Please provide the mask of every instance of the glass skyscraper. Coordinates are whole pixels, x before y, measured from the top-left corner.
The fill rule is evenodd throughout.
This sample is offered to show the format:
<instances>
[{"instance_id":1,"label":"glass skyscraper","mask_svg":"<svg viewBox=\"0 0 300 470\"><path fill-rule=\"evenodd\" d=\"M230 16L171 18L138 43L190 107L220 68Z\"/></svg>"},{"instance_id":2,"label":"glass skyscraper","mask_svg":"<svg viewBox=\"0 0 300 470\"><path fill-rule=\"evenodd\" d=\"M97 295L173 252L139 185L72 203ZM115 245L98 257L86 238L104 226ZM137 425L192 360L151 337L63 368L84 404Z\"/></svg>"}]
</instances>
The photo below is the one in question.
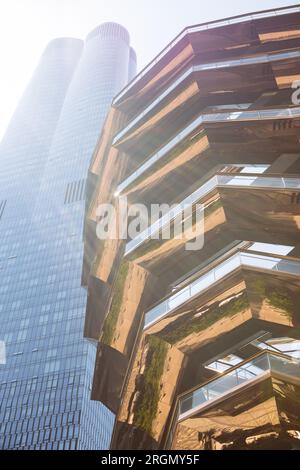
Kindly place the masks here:
<instances>
[{"instance_id":1,"label":"glass skyscraper","mask_svg":"<svg viewBox=\"0 0 300 470\"><path fill-rule=\"evenodd\" d=\"M136 62L127 31L118 24L105 23L92 31L84 41L69 38L55 39L47 46L34 75L16 111L0 146L0 339L6 343L6 364L0 366L0 449L106 449L109 445L114 417L102 404L90 400L96 346L83 338L83 331L87 294L81 283L83 248L82 240L85 203L85 182L89 164L107 112L113 97L135 73Z\"/></svg>"}]
</instances>

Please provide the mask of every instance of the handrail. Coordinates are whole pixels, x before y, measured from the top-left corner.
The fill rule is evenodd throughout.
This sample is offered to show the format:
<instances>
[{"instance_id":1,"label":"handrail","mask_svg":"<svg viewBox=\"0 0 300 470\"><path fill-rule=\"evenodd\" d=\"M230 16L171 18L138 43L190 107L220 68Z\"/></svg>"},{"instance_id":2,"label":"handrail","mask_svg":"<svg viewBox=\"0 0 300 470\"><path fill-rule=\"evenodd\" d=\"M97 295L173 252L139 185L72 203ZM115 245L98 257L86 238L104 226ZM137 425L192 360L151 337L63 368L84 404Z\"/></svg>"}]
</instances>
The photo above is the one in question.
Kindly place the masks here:
<instances>
[{"instance_id":1,"label":"handrail","mask_svg":"<svg viewBox=\"0 0 300 470\"><path fill-rule=\"evenodd\" d=\"M230 176L234 178L235 177L240 177L247 176L245 177L251 176L249 177L264 178L269 178L267 177L278 178L291 179L295 178L296 179L300 179L300 174L297 173L293 174L283 174L267 172L261 173L235 173L218 171L217 176Z\"/></svg>"},{"instance_id":2,"label":"handrail","mask_svg":"<svg viewBox=\"0 0 300 470\"><path fill-rule=\"evenodd\" d=\"M235 253L231 253L228 257L224 257L216 261L199 272L199 276L175 293L168 294L165 298L161 299L144 313L144 330L145 330L157 323L163 318L165 318L171 313L194 299L213 285L219 282L236 270L241 268L243 265L251 268L252 264L243 263L243 259L241 257L248 255L249 259L258 260L266 259L269 261L276 263L274 268L269 268L266 266L256 266L256 269L263 269L267 270L274 269L279 272L278 265L279 261L284 261L299 265L299 274L300 272L300 258L274 254L270 253L264 253L249 249L238 249ZM225 267L227 262L232 262L233 266L228 272L224 271L222 275L216 277L216 270L221 269L223 264ZM208 284L203 286L197 290L197 282L209 274L214 278L209 280ZM158 311L155 317L146 323L146 318L161 305L160 313ZM172 307L166 303L175 301L175 305ZM183 298L181 302L176 303L176 299L180 298L181 295ZM164 309L164 303L165 307L165 312Z\"/></svg>"},{"instance_id":3,"label":"handrail","mask_svg":"<svg viewBox=\"0 0 300 470\"><path fill-rule=\"evenodd\" d=\"M300 360L280 352L268 350L264 350L256 353L252 356L248 358L237 364L231 368L221 373L219 373L213 377L204 382L200 385L195 386L188 390L178 395L178 401L185 397L187 395L194 392L203 387L204 387L217 379L227 375L228 374L252 361L258 357L261 356L270 354L281 357L288 360L298 362L300 366Z\"/></svg>"},{"instance_id":4,"label":"handrail","mask_svg":"<svg viewBox=\"0 0 300 470\"><path fill-rule=\"evenodd\" d=\"M264 356L268 356L278 357L281 359L285 359L291 363L296 363L300 366L300 360L290 356L281 352L267 350L263 350L244 360L224 372L218 374L199 385L193 387L177 396L170 419L168 429L165 435L165 445L170 446L172 443L174 432L178 423L187 418L187 416L183 416L180 420L180 403L186 398L201 389L207 387L212 383L223 378L230 374L234 373L234 370L241 369L248 364ZM199 412L199 406L197 406L188 411L185 412L189 417ZM212 400L207 400L207 407L214 403ZM245 386L250 383L254 383L252 379L245 382ZM221 394L216 400L222 400L222 396ZM271 369L271 364L270 363L269 374ZM223 397L226 396L226 391L223 395ZM264 374L263 369L261 376ZM255 377L259 378L259 374Z\"/></svg>"},{"instance_id":5,"label":"handrail","mask_svg":"<svg viewBox=\"0 0 300 470\"><path fill-rule=\"evenodd\" d=\"M300 107L294 107L288 108L276 108L260 110L251 110L220 113L212 113L204 114L202 113L173 137L157 151L149 156L137 169L118 185L116 193L119 194L141 176L158 161L165 157L168 153L172 151L199 127L204 123L215 123L219 122L223 123L243 121L254 121L258 119L260 120L289 119L295 117L300 117Z\"/></svg>"},{"instance_id":6,"label":"handrail","mask_svg":"<svg viewBox=\"0 0 300 470\"><path fill-rule=\"evenodd\" d=\"M232 256L236 253L240 252L247 253L251 253L257 255L275 257L283 260L300 262L300 258L296 257L292 257L288 255L273 254L268 252L264 252L250 249L253 242L247 242L249 247L238 247L240 246L235 247L228 252L213 261L208 265L203 266L203 268L198 271L193 275L180 284L180 289L184 288L192 281L197 279L210 270ZM153 308L157 305L163 300L167 299L172 293L165 297L165 299L161 299L157 304L153 304Z\"/></svg>"},{"instance_id":7,"label":"handrail","mask_svg":"<svg viewBox=\"0 0 300 470\"><path fill-rule=\"evenodd\" d=\"M193 25L185 28L147 65L119 92L113 100L113 105L116 105L125 94L142 78L150 71L152 67L158 63L177 43L189 33L208 30L226 25L236 24L240 22L253 21L253 20L275 16L279 14L281 15L288 14L300 11L300 5L298 4L290 7L284 7L259 11L252 13L244 14L226 18L215 21L206 22L198 25Z\"/></svg>"},{"instance_id":8,"label":"handrail","mask_svg":"<svg viewBox=\"0 0 300 470\"><path fill-rule=\"evenodd\" d=\"M164 226L175 220L183 211L186 206L192 206L219 187L231 187L232 180L233 181L247 181L248 178L254 178L250 185L234 184L232 186L234 187L262 189L271 188L274 190L289 189L300 189L300 180L298 175L280 175L282 174L273 175L266 173L222 173L218 172L217 174L205 182L191 194L182 201L175 205L177 210L172 210L150 225L141 233L126 244L125 251L125 256L129 255L145 242L151 239L152 235L161 232ZM257 180L261 181L266 180L275 179L281 184L279 186L269 185L263 186L259 185L255 186L255 181ZM297 185L291 186L287 185L285 180L294 180L298 182ZM221 180L226 178L230 179L226 182Z\"/></svg>"},{"instance_id":9,"label":"handrail","mask_svg":"<svg viewBox=\"0 0 300 470\"><path fill-rule=\"evenodd\" d=\"M222 261L227 259L237 252L242 249L248 249L254 242L239 241L233 246L228 247L228 245L224 248L224 252L210 261L206 260L201 263L194 269L192 273L187 273L183 276L176 282L174 286L174 290L167 295L166 298L174 292L186 287L190 283L199 277L200 273L205 273L209 268L214 266L218 264ZM155 306L154 303L150 308Z\"/></svg>"},{"instance_id":10,"label":"handrail","mask_svg":"<svg viewBox=\"0 0 300 470\"><path fill-rule=\"evenodd\" d=\"M198 72L209 71L213 69L217 69L251 65L265 63L287 59L296 58L300 58L300 51L288 51L273 53L269 53L257 54L252 56L233 59L229 59L217 62L212 62L194 65L187 69L157 97L141 112L125 125L114 137L112 145L116 145L120 140L125 135L140 121L148 114L162 101L170 94L191 75Z\"/></svg>"}]
</instances>

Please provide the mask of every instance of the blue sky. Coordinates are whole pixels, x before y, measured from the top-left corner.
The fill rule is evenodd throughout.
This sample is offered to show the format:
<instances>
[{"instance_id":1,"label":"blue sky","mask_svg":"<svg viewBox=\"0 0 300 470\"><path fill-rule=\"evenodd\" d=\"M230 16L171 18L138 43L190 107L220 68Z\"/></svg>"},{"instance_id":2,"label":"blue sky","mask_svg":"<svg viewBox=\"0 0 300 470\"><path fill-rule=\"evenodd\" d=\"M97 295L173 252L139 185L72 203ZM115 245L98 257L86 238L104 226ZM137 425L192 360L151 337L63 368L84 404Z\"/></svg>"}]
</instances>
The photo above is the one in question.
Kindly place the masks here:
<instances>
[{"instance_id":1,"label":"blue sky","mask_svg":"<svg viewBox=\"0 0 300 470\"><path fill-rule=\"evenodd\" d=\"M1 69L0 104L0 139L5 129L7 124L41 54L48 41L57 36L72 36L82 38L97 25L105 21L115 21L124 25L129 31L132 43L137 52L139 69L146 65L152 58L186 26L254 11L297 4L291 0L211 0L207 1L201 0L0 0L0 47Z\"/></svg>"}]
</instances>

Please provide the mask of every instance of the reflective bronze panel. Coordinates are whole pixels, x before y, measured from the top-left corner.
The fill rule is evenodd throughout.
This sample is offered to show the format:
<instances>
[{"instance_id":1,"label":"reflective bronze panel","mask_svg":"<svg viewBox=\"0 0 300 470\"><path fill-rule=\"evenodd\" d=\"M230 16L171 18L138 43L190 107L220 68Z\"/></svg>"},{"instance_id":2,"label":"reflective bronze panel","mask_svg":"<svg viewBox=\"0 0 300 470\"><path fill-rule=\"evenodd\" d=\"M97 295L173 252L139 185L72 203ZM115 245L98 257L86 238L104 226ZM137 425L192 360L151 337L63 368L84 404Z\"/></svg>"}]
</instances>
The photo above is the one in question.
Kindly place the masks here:
<instances>
[{"instance_id":1,"label":"reflective bronze panel","mask_svg":"<svg viewBox=\"0 0 300 470\"><path fill-rule=\"evenodd\" d=\"M299 39L299 13L296 8L290 15L281 15L277 12L271 12L263 17L259 14L256 20L252 13L249 17L243 16L238 19L217 22L191 27L183 32L168 45L166 49L127 86L114 100L115 105L132 115L136 114L136 110L141 107L143 103L148 103L153 97L153 93L161 91L161 84L165 86L187 60L194 56L199 58L203 61L211 61L242 56L247 48L250 54L255 54L260 48L264 51L272 52L287 48L290 41ZM174 63L174 56L179 59Z\"/></svg>"},{"instance_id":2,"label":"reflective bronze panel","mask_svg":"<svg viewBox=\"0 0 300 470\"><path fill-rule=\"evenodd\" d=\"M176 390L183 364L184 356L180 351L156 337L152 336L142 336L122 398L112 446L118 449L131 448L141 449L146 448L157 448L162 437L172 404L175 397ZM129 431L124 435L125 430Z\"/></svg>"},{"instance_id":3,"label":"reflective bronze panel","mask_svg":"<svg viewBox=\"0 0 300 470\"><path fill-rule=\"evenodd\" d=\"M96 277L90 276L88 286L88 293L86 311L84 334L86 338L94 339L98 341L99 339L103 324L106 313L106 305L110 291L108 284L104 283Z\"/></svg>"},{"instance_id":4,"label":"reflective bronze panel","mask_svg":"<svg viewBox=\"0 0 300 470\"><path fill-rule=\"evenodd\" d=\"M250 240L283 244L297 244L300 240L299 222L300 218L300 206L296 203L298 190L272 188L272 181L269 188L263 187L220 187L198 201L205 205L204 218L204 248L197 251L187 251L185 246L189 238L165 240L158 240L148 239L134 249L126 256L157 276L162 276L171 283L203 262L203 258L208 258L234 240ZM264 177L261 182L264 184Z\"/></svg>"},{"instance_id":5,"label":"reflective bronze panel","mask_svg":"<svg viewBox=\"0 0 300 470\"><path fill-rule=\"evenodd\" d=\"M118 194L126 194L130 203L137 202L146 204L163 202L171 204L183 197L187 189L201 183L204 178L216 172L223 166L237 164L267 164L271 165L284 154L299 154L299 119L256 122L242 123L244 122L209 124L203 125L181 141L175 140L176 146L167 144L166 148L161 148L157 153L148 155L145 161L126 175L117 187Z\"/></svg>"},{"instance_id":6,"label":"reflective bronze panel","mask_svg":"<svg viewBox=\"0 0 300 470\"><path fill-rule=\"evenodd\" d=\"M264 372L259 380L251 380L244 385L214 402L190 416L180 421L174 434L172 448L179 450L220 450L289 449L299 446L299 437L300 423L299 408L300 400L299 363L295 363L290 366L289 360L270 359L269 373Z\"/></svg>"},{"instance_id":7,"label":"reflective bronze panel","mask_svg":"<svg viewBox=\"0 0 300 470\"><path fill-rule=\"evenodd\" d=\"M97 216L97 208L102 203L107 203L112 200L114 188L119 180L124 177L126 168L128 163L128 158L120 152L111 147L113 136L120 126L124 121L124 115L115 109L111 109L106 119L101 136L95 149L90 166L86 186L86 213L84 227L84 255L82 277L82 284L86 286L88 283L88 273L92 271L95 259L98 255L98 251L102 249L103 245L96 236Z\"/></svg>"},{"instance_id":8,"label":"reflective bronze panel","mask_svg":"<svg viewBox=\"0 0 300 470\"><path fill-rule=\"evenodd\" d=\"M94 377L92 388L91 399L94 400L100 401L114 413L117 413L119 406L121 393L128 362L125 356L121 354L117 351L101 343L98 344L96 359Z\"/></svg>"},{"instance_id":9,"label":"reflective bronze panel","mask_svg":"<svg viewBox=\"0 0 300 470\"><path fill-rule=\"evenodd\" d=\"M103 343L113 348L126 355L130 355L131 350L136 337L137 331L142 319L142 313L149 303L153 298L154 294L159 295L159 289L157 289L157 280L151 276L149 272L135 264L127 261L124 259L119 268L114 285L110 306L107 313L100 340Z\"/></svg>"},{"instance_id":10,"label":"reflective bronze panel","mask_svg":"<svg viewBox=\"0 0 300 470\"><path fill-rule=\"evenodd\" d=\"M216 341L229 331L231 331L252 318L251 308L247 294L246 287L241 271L237 273L233 273L231 279L223 280L220 285L214 287L213 292L204 293L202 297L195 299L176 310L147 329L147 333L153 335L158 336L182 351L187 354L206 345L207 343Z\"/></svg>"}]
</instances>

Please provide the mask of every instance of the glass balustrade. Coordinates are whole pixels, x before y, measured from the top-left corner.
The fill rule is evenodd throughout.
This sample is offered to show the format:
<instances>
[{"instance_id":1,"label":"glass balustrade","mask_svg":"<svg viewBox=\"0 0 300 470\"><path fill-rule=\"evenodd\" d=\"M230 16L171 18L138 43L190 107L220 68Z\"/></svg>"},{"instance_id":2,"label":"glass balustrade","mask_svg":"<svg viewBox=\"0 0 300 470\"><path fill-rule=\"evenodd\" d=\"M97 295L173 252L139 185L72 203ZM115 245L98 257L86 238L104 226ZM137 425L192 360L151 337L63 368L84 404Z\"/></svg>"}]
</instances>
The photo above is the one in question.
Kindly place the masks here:
<instances>
[{"instance_id":1,"label":"glass balustrade","mask_svg":"<svg viewBox=\"0 0 300 470\"><path fill-rule=\"evenodd\" d=\"M148 106L147 106L145 110L128 123L126 127L119 132L115 137L113 141L113 145L120 141L124 135L125 135L140 121L146 116L189 76L193 73L204 71L229 67L235 67L255 64L268 63L281 60L299 58L300 56L300 51L293 51L289 52L285 52L274 54L263 54L241 59L236 59L219 62L195 65L191 67L187 70L178 78Z\"/></svg>"},{"instance_id":2,"label":"glass balustrade","mask_svg":"<svg viewBox=\"0 0 300 470\"><path fill-rule=\"evenodd\" d=\"M222 187L227 186L231 187L235 186L259 188L296 189L300 189L300 178L286 177L273 177L265 175L239 174L238 175L232 174L220 174L213 177L181 202L171 211L166 214L145 230L138 236L126 244L125 252L125 256L131 253L147 240L151 239L160 239L157 235L159 231L163 229L168 224L173 221L182 214L187 207L198 202L210 192L218 187ZM250 171L250 166L247 167Z\"/></svg>"},{"instance_id":3,"label":"glass balustrade","mask_svg":"<svg viewBox=\"0 0 300 470\"><path fill-rule=\"evenodd\" d=\"M179 401L179 408L178 419L184 419L212 400L217 399L231 392L236 388L247 384L271 370L275 372L294 377L300 377L300 361L296 359L291 358L281 355L268 352L264 352L259 355L242 364L241 366L228 371L224 373L219 377L212 381L200 387L196 390L182 397Z\"/></svg>"},{"instance_id":4,"label":"glass balustrade","mask_svg":"<svg viewBox=\"0 0 300 470\"><path fill-rule=\"evenodd\" d=\"M150 71L152 67L162 59L174 46L188 34L193 34L198 32L205 31L216 28L259 19L272 17L276 15L283 15L300 12L300 6L296 6L280 10L275 9L270 11L254 13L249 15L249 14L227 19L191 27L186 29L181 33L152 61L117 95L113 101L114 104L118 103L125 94L142 78Z\"/></svg>"},{"instance_id":5,"label":"glass balustrade","mask_svg":"<svg viewBox=\"0 0 300 470\"><path fill-rule=\"evenodd\" d=\"M244 251L240 251L222 262L204 274L176 293L172 295L145 313L145 318L144 329L149 328L150 326L166 316L176 309L200 294L205 290L209 288L226 276L242 266L285 273L300 275L300 262L269 255L262 255Z\"/></svg>"},{"instance_id":6,"label":"glass balustrade","mask_svg":"<svg viewBox=\"0 0 300 470\"><path fill-rule=\"evenodd\" d=\"M144 111L137 116L123 129L115 136L113 143L114 144L117 142L126 134L140 121L148 114L176 88L181 83L194 71L194 67L191 67L187 70L177 79L148 106L146 107Z\"/></svg>"},{"instance_id":7,"label":"glass balustrade","mask_svg":"<svg viewBox=\"0 0 300 470\"><path fill-rule=\"evenodd\" d=\"M286 337L281 337L277 338L272 338L265 341L261 341L260 339L254 340L251 344L260 349L267 350L271 350L283 353L288 356L300 359L300 340L292 338Z\"/></svg>"},{"instance_id":8,"label":"glass balustrade","mask_svg":"<svg viewBox=\"0 0 300 470\"><path fill-rule=\"evenodd\" d=\"M180 203L177 205L170 211L150 226L145 230L137 237L132 240L126 244L125 255L127 255L133 251L145 241L151 238L161 230L168 224L176 219L183 212L186 207L190 206L197 202L200 198L207 194L214 189L217 185L217 177L215 176L205 183L193 193L186 198Z\"/></svg>"},{"instance_id":9,"label":"glass balustrade","mask_svg":"<svg viewBox=\"0 0 300 470\"><path fill-rule=\"evenodd\" d=\"M186 137L194 131L203 123L211 123L231 121L250 121L291 118L300 116L300 107L296 107L294 108L276 109L264 110L242 111L219 113L202 114L198 117L184 129L180 132L157 152L149 158L135 171L130 175L118 186L116 194L120 194L125 189L140 177L158 161L164 157L180 143L183 142Z\"/></svg>"},{"instance_id":10,"label":"glass balustrade","mask_svg":"<svg viewBox=\"0 0 300 470\"><path fill-rule=\"evenodd\" d=\"M113 141L113 145L117 144L117 142L125 135L140 121L148 114L180 84L190 75L198 72L229 67L235 67L254 64L269 63L281 60L299 58L300 56L300 51L292 51L290 52L285 52L274 54L265 54L247 58L230 60L219 62L196 65L190 68L186 71L177 79L157 98L141 113L128 123L126 127L119 132L115 137ZM265 110L260 113L261 117L273 116L271 110ZM253 115L249 111L249 120ZM232 118L234 120L234 112Z\"/></svg>"}]
</instances>

